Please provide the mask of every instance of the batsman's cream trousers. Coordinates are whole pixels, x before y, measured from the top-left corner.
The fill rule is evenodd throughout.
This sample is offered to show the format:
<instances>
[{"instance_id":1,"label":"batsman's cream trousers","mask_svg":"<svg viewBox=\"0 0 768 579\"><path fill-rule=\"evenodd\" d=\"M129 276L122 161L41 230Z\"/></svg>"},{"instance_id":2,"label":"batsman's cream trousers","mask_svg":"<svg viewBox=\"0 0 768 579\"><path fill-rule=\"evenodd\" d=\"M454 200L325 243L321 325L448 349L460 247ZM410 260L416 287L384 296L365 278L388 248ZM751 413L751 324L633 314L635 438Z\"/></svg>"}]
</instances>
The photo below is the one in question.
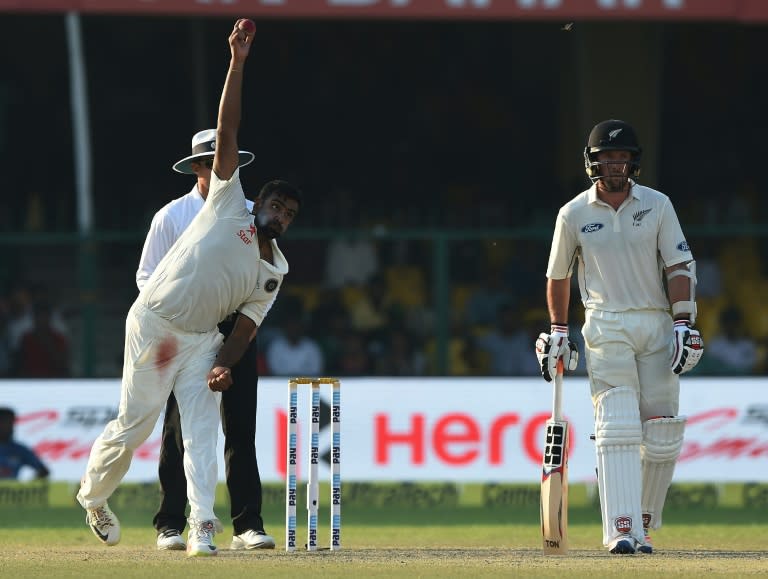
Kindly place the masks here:
<instances>
[{"instance_id":1,"label":"batsman's cream trousers","mask_svg":"<svg viewBox=\"0 0 768 579\"><path fill-rule=\"evenodd\" d=\"M102 506L112 494L129 469L134 450L146 440L153 430L171 392L175 394L180 412L184 447L184 465L191 518L204 521L216 518L213 509L218 474L216 456L219 416L220 393L209 391L206 378L224 338L217 329L204 333L183 332L138 303L134 303L127 316L124 361L120 403L117 418L109 423L93 444L81 487L77 497L84 509Z\"/></svg>"},{"instance_id":2,"label":"batsman's cream trousers","mask_svg":"<svg viewBox=\"0 0 768 579\"><path fill-rule=\"evenodd\" d=\"M585 342L587 368L589 375L593 405L599 393L613 387L628 386L638 392L641 422L659 416L677 416L679 409L679 377L672 372L670 365L672 355L673 323L671 316L667 312L656 310L644 310L619 313L588 309L585 312L585 321L582 332Z\"/></svg>"}]
</instances>

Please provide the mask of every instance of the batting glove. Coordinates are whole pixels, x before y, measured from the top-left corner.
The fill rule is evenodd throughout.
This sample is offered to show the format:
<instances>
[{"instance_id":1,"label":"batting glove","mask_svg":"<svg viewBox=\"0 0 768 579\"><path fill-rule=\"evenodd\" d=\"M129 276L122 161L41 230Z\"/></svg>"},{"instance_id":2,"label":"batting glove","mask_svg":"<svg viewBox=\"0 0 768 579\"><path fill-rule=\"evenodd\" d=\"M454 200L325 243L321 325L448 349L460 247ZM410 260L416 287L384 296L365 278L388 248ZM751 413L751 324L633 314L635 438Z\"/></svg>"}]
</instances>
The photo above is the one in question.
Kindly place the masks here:
<instances>
[{"instance_id":1,"label":"batting glove","mask_svg":"<svg viewBox=\"0 0 768 579\"><path fill-rule=\"evenodd\" d=\"M702 356L704 351L702 338L698 330L692 328L689 320L677 320L674 322L673 351L671 365L672 371L676 374L682 374L691 370L697 365Z\"/></svg>"},{"instance_id":2,"label":"batting glove","mask_svg":"<svg viewBox=\"0 0 768 579\"><path fill-rule=\"evenodd\" d=\"M571 371L577 369L579 354L576 344L569 339L567 325L552 324L551 329L551 334L541 332L535 344L536 353L541 369L542 375L547 382L551 382L556 373L558 359L562 359L564 370Z\"/></svg>"}]
</instances>

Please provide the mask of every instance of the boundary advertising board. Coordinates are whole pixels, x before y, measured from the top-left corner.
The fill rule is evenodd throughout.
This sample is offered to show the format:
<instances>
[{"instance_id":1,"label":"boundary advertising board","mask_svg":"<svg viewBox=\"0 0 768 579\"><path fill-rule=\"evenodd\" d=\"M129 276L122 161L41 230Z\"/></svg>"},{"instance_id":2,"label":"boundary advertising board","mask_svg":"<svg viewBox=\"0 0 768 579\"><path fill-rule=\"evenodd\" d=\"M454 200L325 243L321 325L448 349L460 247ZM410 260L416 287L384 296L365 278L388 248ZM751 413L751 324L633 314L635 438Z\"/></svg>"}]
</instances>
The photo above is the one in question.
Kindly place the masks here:
<instances>
[{"instance_id":1,"label":"boundary advertising board","mask_svg":"<svg viewBox=\"0 0 768 579\"><path fill-rule=\"evenodd\" d=\"M344 481L426 481L530 483L539 481L544 423L550 414L551 388L539 378L344 378L342 382L341 402L342 416L341 449ZM688 417L683 450L675 475L675 481L739 482L768 481L768 395L763 380L743 378L682 378L681 413ZM52 480L79 481L93 441L116 414L119 397L119 380L112 380L0 381L0 406L10 406L17 411L16 439L33 447L52 470ZM284 480L287 378L261 377L256 444L262 480L274 482ZM592 411L585 377L565 378L563 410L572 427L569 477L574 483L594 481L595 457L590 437L593 429ZM126 481L155 481L161 429L160 420L149 439L136 450ZM299 389L299 478L305 475L308 404L308 385ZM321 438L321 476L328 476L330 392L322 389ZM219 433L219 480L223 480L223 434Z\"/></svg>"}]
</instances>

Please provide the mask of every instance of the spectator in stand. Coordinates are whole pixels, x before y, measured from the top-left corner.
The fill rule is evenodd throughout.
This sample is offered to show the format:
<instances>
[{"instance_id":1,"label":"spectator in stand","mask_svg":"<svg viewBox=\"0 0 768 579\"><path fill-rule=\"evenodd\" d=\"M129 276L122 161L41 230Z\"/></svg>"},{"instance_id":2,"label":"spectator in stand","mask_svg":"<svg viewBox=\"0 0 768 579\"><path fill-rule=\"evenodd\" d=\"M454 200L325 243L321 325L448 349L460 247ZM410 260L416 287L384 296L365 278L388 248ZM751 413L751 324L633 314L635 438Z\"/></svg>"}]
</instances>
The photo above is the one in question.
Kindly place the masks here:
<instances>
[{"instance_id":1,"label":"spectator in stand","mask_svg":"<svg viewBox=\"0 0 768 579\"><path fill-rule=\"evenodd\" d=\"M699 374L734 375L748 375L754 373L758 364L758 348L756 343L746 332L742 311L737 306L728 306L721 311L719 318L719 331L710 341L707 358L702 361L706 362L700 370Z\"/></svg>"},{"instance_id":2,"label":"spectator in stand","mask_svg":"<svg viewBox=\"0 0 768 579\"><path fill-rule=\"evenodd\" d=\"M52 326L52 310L50 304L46 302L36 302L33 307L33 326L20 336L18 347L14 354L14 376L22 378L61 378L70 376L70 347L68 337Z\"/></svg>"},{"instance_id":3,"label":"spectator in stand","mask_svg":"<svg viewBox=\"0 0 768 579\"><path fill-rule=\"evenodd\" d=\"M539 318L528 319L528 324L524 323L526 317L516 308L509 304L504 304L499 309L496 316L498 321L496 328L478 339L478 347L488 355L490 362L490 374L497 376L538 376L540 372L540 366L536 360L530 360L529 344L536 339L538 332L536 322L540 322Z\"/></svg>"},{"instance_id":4,"label":"spectator in stand","mask_svg":"<svg viewBox=\"0 0 768 579\"><path fill-rule=\"evenodd\" d=\"M696 267L697 273L697 282L696 291L698 296L702 298L719 298L722 292L722 272L716 256L715 249L716 244L710 239L703 237L700 242L701 250L697 251Z\"/></svg>"},{"instance_id":5,"label":"spectator in stand","mask_svg":"<svg viewBox=\"0 0 768 579\"><path fill-rule=\"evenodd\" d=\"M346 335L342 341L339 362L338 376L365 376L371 374L372 370L372 363L370 354L367 347L365 336L361 333L353 330Z\"/></svg>"},{"instance_id":6,"label":"spectator in stand","mask_svg":"<svg viewBox=\"0 0 768 579\"><path fill-rule=\"evenodd\" d=\"M350 330L350 319L341 297L339 288L323 288L319 298L319 304L311 313L311 334L316 337L322 351L326 373L332 376L341 373L340 362L343 343Z\"/></svg>"},{"instance_id":7,"label":"spectator in stand","mask_svg":"<svg viewBox=\"0 0 768 579\"><path fill-rule=\"evenodd\" d=\"M37 479L49 477L50 471L46 466L30 448L14 440L14 428L16 416L14 410L3 406L0 410L0 479L18 479L22 468L27 467L34 469Z\"/></svg>"},{"instance_id":8,"label":"spectator in stand","mask_svg":"<svg viewBox=\"0 0 768 579\"><path fill-rule=\"evenodd\" d=\"M364 334L370 339L379 339L389 326L402 317L402 309L399 305L392 302L387 294L387 286L383 275L376 274L365 287L363 295L350 306L350 316L353 329Z\"/></svg>"},{"instance_id":9,"label":"spectator in stand","mask_svg":"<svg viewBox=\"0 0 768 579\"><path fill-rule=\"evenodd\" d=\"M44 302L53 303L50 298L48 289L40 284L29 284L19 283L12 288L9 296L8 343L12 352L18 348L22 336L34 326L35 318L33 308L35 303ZM65 337L69 335L68 329L59 311L51 306L50 314L51 326Z\"/></svg>"},{"instance_id":10,"label":"spectator in stand","mask_svg":"<svg viewBox=\"0 0 768 579\"><path fill-rule=\"evenodd\" d=\"M8 301L5 296L0 296L0 378L6 377L10 375L12 362L10 349L8 341L7 329L9 312L8 307Z\"/></svg>"},{"instance_id":11,"label":"spectator in stand","mask_svg":"<svg viewBox=\"0 0 768 579\"><path fill-rule=\"evenodd\" d=\"M477 340L465 323L458 316L451 321L449 338L447 346L447 361L448 365L447 376L478 376L486 373L486 364L482 357L482 353L477 346ZM438 358L438 341L433 338L427 341L424 350L427 361L427 372L432 375L438 375L441 371Z\"/></svg>"},{"instance_id":12,"label":"spectator in stand","mask_svg":"<svg viewBox=\"0 0 768 579\"><path fill-rule=\"evenodd\" d=\"M372 240L360 237L334 239L330 242L327 249L326 274L326 286L334 288L342 287L346 285L365 285L379 269L379 260L377 248Z\"/></svg>"},{"instance_id":13,"label":"spectator in stand","mask_svg":"<svg viewBox=\"0 0 768 579\"><path fill-rule=\"evenodd\" d=\"M415 341L409 332L404 327L393 327L386 336L383 350L376 359L375 366L375 374L381 376L422 376L425 371L425 359L423 354L416 345Z\"/></svg>"},{"instance_id":14,"label":"spectator in stand","mask_svg":"<svg viewBox=\"0 0 768 579\"><path fill-rule=\"evenodd\" d=\"M513 297L504 282L501 272L497 269L490 269L486 277L481 278L485 281L469 295L467 300L466 309L466 322L472 326L490 326L496 324L497 316L501 306L511 303Z\"/></svg>"},{"instance_id":15,"label":"spectator in stand","mask_svg":"<svg viewBox=\"0 0 768 579\"><path fill-rule=\"evenodd\" d=\"M307 334L302 311L297 310L289 314L283 322L281 335L273 339L267 348L266 355L268 369L270 374L280 376L321 376L324 371L324 363L322 351L317 342Z\"/></svg>"}]
</instances>

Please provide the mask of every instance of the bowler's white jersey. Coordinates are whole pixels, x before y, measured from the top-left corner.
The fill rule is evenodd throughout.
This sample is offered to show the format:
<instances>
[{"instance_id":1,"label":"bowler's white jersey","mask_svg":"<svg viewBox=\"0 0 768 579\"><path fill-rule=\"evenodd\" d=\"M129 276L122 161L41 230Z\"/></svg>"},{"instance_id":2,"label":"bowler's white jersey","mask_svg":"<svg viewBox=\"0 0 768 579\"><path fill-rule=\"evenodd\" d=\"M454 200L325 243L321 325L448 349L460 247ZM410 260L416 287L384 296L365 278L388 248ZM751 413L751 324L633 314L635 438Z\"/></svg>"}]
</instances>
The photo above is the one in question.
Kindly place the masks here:
<instances>
[{"instance_id":1,"label":"bowler's white jersey","mask_svg":"<svg viewBox=\"0 0 768 579\"><path fill-rule=\"evenodd\" d=\"M273 239L273 265L261 260L253 217L247 208L238 169L227 182L220 179L213 172L207 200L189 225L159 263L139 294L137 301L182 331L197 332L208 332L234 311L238 311L259 325L273 303L283 278L288 271L287 261Z\"/></svg>"},{"instance_id":2,"label":"bowler's white jersey","mask_svg":"<svg viewBox=\"0 0 768 579\"><path fill-rule=\"evenodd\" d=\"M596 184L559 209L546 276L552 279L563 279L572 275L575 258L579 258L578 276L580 291L585 308L616 312L635 310L668 310L670 306L663 284L662 268L693 260L692 255L669 197L656 190L632 183L628 197L617 210L597 198Z\"/></svg>"},{"instance_id":3,"label":"bowler's white jersey","mask_svg":"<svg viewBox=\"0 0 768 579\"><path fill-rule=\"evenodd\" d=\"M137 288L142 289L160 261L188 226L203 206L205 201L196 184L189 193L171 201L157 211L153 217L143 248L136 276ZM249 212L253 209L253 202L246 199L246 206Z\"/></svg>"}]
</instances>

